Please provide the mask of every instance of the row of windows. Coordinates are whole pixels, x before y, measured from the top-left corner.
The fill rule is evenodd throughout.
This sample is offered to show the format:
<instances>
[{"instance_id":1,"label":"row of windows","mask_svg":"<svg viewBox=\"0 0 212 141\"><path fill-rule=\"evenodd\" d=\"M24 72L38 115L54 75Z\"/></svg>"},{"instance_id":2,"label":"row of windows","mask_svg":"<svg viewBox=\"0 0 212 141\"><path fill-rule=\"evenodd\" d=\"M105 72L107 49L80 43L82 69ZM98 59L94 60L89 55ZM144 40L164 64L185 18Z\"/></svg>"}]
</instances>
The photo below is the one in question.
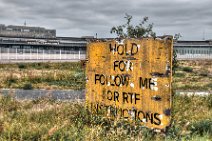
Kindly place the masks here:
<instances>
[{"instance_id":1,"label":"row of windows","mask_svg":"<svg viewBox=\"0 0 212 141\"><path fill-rule=\"evenodd\" d=\"M2 48L9 49L7 48L12 49L26 49L24 50L30 49L34 49L38 50L36 49L43 50L60 50L73 51L77 51L79 50L84 51L87 49L83 46L79 47L59 47L55 46L51 47L45 46L24 46L15 45L8 47L4 46L0 46L0 48Z\"/></svg>"},{"instance_id":2,"label":"row of windows","mask_svg":"<svg viewBox=\"0 0 212 141\"><path fill-rule=\"evenodd\" d=\"M79 52L80 51L81 54L85 54L85 51L83 50L52 50L38 49L14 49L4 48L0 48L0 53L22 53L20 54L27 53L36 53L43 54L41 53L50 54L78 54Z\"/></svg>"},{"instance_id":3,"label":"row of windows","mask_svg":"<svg viewBox=\"0 0 212 141\"><path fill-rule=\"evenodd\" d=\"M39 52L43 50L46 52L51 51L52 51L56 50L60 52L60 51L64 52L67 51L65 52L76 51L81 51L85 52L86 50L86 48L84 47L60 47L54 46L54 47L38 46L40 47L36 46L26 46L14 45L9 47L0 47L2 53L3 52L8 52L9 49L11 53L12 52L16 52L17 49L20 52L30 52L30 50L34 52L38 52L36 51L39 50ZM188 54L212 54L212 49L211 51L209 47L208 51L207 49L181 49L177 48L179 49L175 49L177 53L181 55Z\"/></svg>"},{"instance_id":4,"label":"row of windows","mask_svg":"<svg viewBox=\"0 0 212 141\"><path fill-rule=\"evenodd\" d=\"M182 55L187 54L212 54L212 52L209 50L205 50L197 49L193 50L185 49L176 49L176 52Z\"/></svg>"}]
</instances>

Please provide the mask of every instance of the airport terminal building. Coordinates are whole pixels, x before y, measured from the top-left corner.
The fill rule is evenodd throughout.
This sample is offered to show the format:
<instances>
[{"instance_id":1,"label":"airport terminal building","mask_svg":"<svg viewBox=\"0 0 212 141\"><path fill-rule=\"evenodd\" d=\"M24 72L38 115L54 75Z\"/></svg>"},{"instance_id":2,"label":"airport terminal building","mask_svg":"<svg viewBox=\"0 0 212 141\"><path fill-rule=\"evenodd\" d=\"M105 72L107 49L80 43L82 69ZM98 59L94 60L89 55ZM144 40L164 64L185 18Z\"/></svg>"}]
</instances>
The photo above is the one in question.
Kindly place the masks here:
<instances>
[{"instance_id":1,"label":"airport terminal building","mask_svg":"<svg viewBox=\"0 0 212 141\"><path fill-rule=\"evenodd\" d=\"M73 37L56 37L56 30L52 29L47 29L40 27L19 26L15 26L11 25L10 26L0 25L0 62L7 61L49 61L62 61L60 60L69 61L82 60L86 59L86 46L89 40L93 40L93 37L83 37L79 38ZM174 44L174 49L177 53L177 58L182 60L197 59L212 59L212 41L209 40L205 41L179 41Z\"/></svg>"},{"instance_id":2,"label":"airport terminal building","mask_svg":"<svg viewBox=\"0 0 212 141\"><path fill-rule=\"evenodd\" d=\"M179 41L174 44L174 49L177 53L177 58L181 60L190 60L207 59L212 59L212 40L207 40L205 41Z\"/></svg>"},{"instance_id":3,"label":"airport terminal building","mask_svg":"<svg viewBox=\"0 0 212 141\"><path fill-rule=\"evenodd\" d=\"M39 27L17 26L10 26L0 25L0 59L3 60L50 60L48 61L55 60L76 60L85 59L85 53L87 41L90 38L86 38L64 37L56 37L56 30L52 30Z\"/></svg>"}]
</instances>

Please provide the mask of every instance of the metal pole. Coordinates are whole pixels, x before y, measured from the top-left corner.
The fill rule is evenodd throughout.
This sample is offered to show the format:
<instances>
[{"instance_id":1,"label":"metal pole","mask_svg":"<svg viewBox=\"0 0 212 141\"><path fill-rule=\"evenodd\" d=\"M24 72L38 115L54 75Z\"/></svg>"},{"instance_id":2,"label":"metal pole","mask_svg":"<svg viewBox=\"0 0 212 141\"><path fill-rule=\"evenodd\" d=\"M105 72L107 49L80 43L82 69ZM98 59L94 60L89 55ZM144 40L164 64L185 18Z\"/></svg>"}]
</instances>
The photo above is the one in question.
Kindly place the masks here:
<instances>
[{"instance_id":1,"label":"metal pole","mask_svg":"<svg viewBox=\"0 0 212 141\"><path fill-rule=\"evenodd\" d=\"M8 46L8 61L10 58L10 48Z\"/></svg>"},{"instance_id":2,"label":"metal pole","mask_svg":"<svg viewBox=\"0 0 212 141\"><path fill-rule=\"evenodd\" d=\"M80 49L79 51L79 61L80 59Z\"/></svg>"},{"instance_id":3,"label":"metal pole","mask_svg":"<svg viewBox=\"0 0 212 141\"><path fill-rule=\"evenodd\" d=\"M54 59L55 61L55 55L56 53L54 48L53 53Z\"/></svg>"},{"instance_id":4,"label":"metal pole","mask_svg":"<svg viewBox=\"0 0 212 141\"><path fill-rule=\"evenodd\" d=\"M44 59L44 48L43 50L43 61Z\"/></svg>"},{"instance_id":5,"label":"metal pole","mask_svg":"<svg viewBox=\"0 0 212 141\"><path fill-rule=\"evenodd\" d=\"M25 60L25 49L23 47L23 60Z\"/></svg>"},{"instance_id":6,"label":"metal pole","mask_svg":"<svg viewBox=\"0 0 212 141\"><path fill-rule=\"evenodd\" d=\"M38 59L38 47L37 49L37 61Z\"/></svg>"},{"instance_id":7,"label":"metal pole","mask_svg":"<svg viewBox=\"0 0 212 141\"><path fill-rule=\"evenodd\" d=\"M1 58L2 55L1 48L0 46L0 61L2 57Z\"/></svg>"},{"instance_id":8,"label":"metal pole","mask_svg":"<svg viewBox=\"0 0 212 141\"><path fill-rule=\"evenodd\" d=\"M61 59L61 48L60 50L60 61Z\"/></svg>"},{"instance_id":9,"label":"metal pole","mask_svg":"<svg viewBox=\"0 0 212 141\"><path fill-rule=\"evenodd\" d=\"M16 61L17 59L17 46L16 48Z\"/></svg>"},{"instance_id":10,"label":"metal pole","mask_svg":"<svg viewBox=\"0 0 212 141\"><path fill-rule=\"evenodd\" d=\"M74 60L75 58L75 50L74 52Z\"/></svg>"},{"instance_id":11,"label":"metal pole","mask_svg":"<svg viewBox=\"0 0 212 141\"><path fill-rule=\"evenodd\" d=\"M49 61L51 56L50 55L51 53L49 48Z\"/></svg>"},{"instance_id":12,"label":"metal pole","mask_svg":"<svg viewBox=\"0 0 212 141\"><path fill-rule=\"evenodd\" d=\"M30 61L32 59L32 55L31 51L32 49L30 47Z\"/></svg>"}]
</instances>

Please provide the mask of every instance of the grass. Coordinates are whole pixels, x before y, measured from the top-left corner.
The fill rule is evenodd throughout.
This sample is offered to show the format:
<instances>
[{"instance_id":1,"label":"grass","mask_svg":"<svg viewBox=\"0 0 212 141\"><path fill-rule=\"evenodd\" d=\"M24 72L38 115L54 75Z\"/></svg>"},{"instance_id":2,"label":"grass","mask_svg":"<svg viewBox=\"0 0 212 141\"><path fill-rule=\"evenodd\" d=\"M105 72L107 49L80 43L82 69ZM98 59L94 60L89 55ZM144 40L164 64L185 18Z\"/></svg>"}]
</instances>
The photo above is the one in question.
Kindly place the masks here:
<instances>
[{"instance_id":1,"label":"grass","mask_svg":"<svg viewBox=\"0 0 212 141\"><path fill-rule=\"evenodd\" d=\"M185 77L185 73L175 73L175 77L181 77L179 78Z\"/></svg>"},{"instance_id":2,"label":"grass","mask_svg":"<svg viewBox=\"0 0 212 141\"><path fill-rule=\"evenodd\" d=\"M179 65L177 69L176 67L176 72L174 75L173 84L173 88L177 90L189 90L194 91L192 90L203 91L212 91L212 83L211 85L212 79L212 61L210 60L204 60L200 61L179 61Z\"/></svg>"},{"instance_id":3,"label":"grass","mask_svg":"<svg viewBox=\"0 0 212 141\"><path fill-rule=\"evenodd\" d=\"M189 67L183 67L182 70L186 72L193 72L193 68Z\"/></svg>"},{"instance_id":4,"label":"grass","mask_svg":"<svg viewBox=\"0 0 212 141\"><path fill-rule=\"evenodd\" d=\"M36 89L73 89L77 90L81 89L85 89L85 71L83 67L82 69L81 63L65 62L63 63L28 63L6 64L0 64L0 88L15 88L24 89L27 85L31 85L31 88ZM174 89L181 90L195 90L208 91L212 91L212 61L207 61L179 61L179 65L173 78L173 85Z\"/></svg>"},{"instance_id":5,"label":"grass","mask_svg":"<svg viewBox=\"0 0 212 141\"><path fill-rule=\"evenodd\" d=\"M80 140L112 140L110 141L121 140L125 141L132 140L159 140L208 140L212 139L212 112L211 107L207 104L208 99L212 99L211 97L200 97L196 96L192 97L182 96L175 96L173 106L173 119L171 127L168 130L166 134L156 133L151 130L138 125L139 124L129 125L125 120L115 120L115 121L104 118L100 116L96 116L92 115L85 109L84 102L60 102L47 99L42 99L30 101L19 101L15 100L10 97L0 97L0 140Z\"/></svg>"},{"instance_id":6,"label":"grass","mask_svg":"<svg viewBox=\"0 0 212 141\"><path fill-rule=\"evenodd\" d=\"M29 63L7 64L0 64L0 88L6 88L33 89L31 88L38 89L73 89L77 90L86 88L85 87L85 77L84 68L83 70L80 63L70 63L64 62L66 63Z\"/></svg>"},{"instance_id":7,"label":"grass","mask_svg":"<svg viewBox=\"0 0 212 141\"><path fill-rule=\"evenodd\" d=\"M31 83L26 83L25 85L24 83L23 89L25 90L29 90L33 89L33 87Z\"/></svg>"},{"instance_id":8,"label":"grass","mask_svg":"<svg viewBox=\"0 0 212 141\"><path fill-rule=\"evenodd\" d=\"M92 115L86 110L84 102L60 102L48 99L42 99L30 101L18 101L8 96L4 97L0 96L0 140L77 140L105 140L114 141L119 140L126 141L130 140L134 141L147 140L154 140L158 141L163 140L169 141L176 140L188 140L201 141L212 140L212 95L203 97L199 96L184 96L174 95L173 99L172 116L172 123L166 133L156 133L151 130L138 125L138 124L131 125L123 120L112 120L99 116ZM0 64L0 88L7 88L38 89L44 88L47 89L85 89L85 75L80 63L36 63L24 64L20 64ZM212 62L208 61L180 61L179 65L174 76L174 90L212 90ZM192 68L192 72L191 70L187 68Z\"/></svg>"}]
</instances>

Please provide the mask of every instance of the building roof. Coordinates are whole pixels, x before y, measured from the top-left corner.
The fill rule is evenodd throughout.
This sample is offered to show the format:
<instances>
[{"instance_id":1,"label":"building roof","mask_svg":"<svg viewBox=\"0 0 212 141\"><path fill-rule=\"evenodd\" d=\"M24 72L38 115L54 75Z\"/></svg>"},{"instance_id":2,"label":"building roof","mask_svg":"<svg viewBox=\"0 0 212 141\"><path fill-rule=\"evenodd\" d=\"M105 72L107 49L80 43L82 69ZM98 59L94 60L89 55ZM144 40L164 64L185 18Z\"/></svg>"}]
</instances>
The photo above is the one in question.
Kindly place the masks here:
<instances>
[{"instance_id":1,"label":"building roof","mask_svg":"<svg viewBox=\"0 0 212 141\"><path fill-rule=\"evenodd\" d=\"M180 47L186 47L184 46L189 47L195 47L193 46L197 47L208 46L212 47L212 41L211 40L199 41L190 41L181 40L177 41L175 44L174 42L174 46L178 47L182 46Z\"/></svg>"},{"instance_id":2,"label":"building roof","mask_svg":"<svg viewBox=\"0 0 212 141\"><path fill-rule=\"evenodd\" d=\"M29 37L33 38L31 37L38 38L55 38L56 36L56 30L54 29L47 29L43 27L39 27L23 26L11 25L5 26L7 25L0 24L0 36L11 37Z\"/></svg>"}]
</instances>

